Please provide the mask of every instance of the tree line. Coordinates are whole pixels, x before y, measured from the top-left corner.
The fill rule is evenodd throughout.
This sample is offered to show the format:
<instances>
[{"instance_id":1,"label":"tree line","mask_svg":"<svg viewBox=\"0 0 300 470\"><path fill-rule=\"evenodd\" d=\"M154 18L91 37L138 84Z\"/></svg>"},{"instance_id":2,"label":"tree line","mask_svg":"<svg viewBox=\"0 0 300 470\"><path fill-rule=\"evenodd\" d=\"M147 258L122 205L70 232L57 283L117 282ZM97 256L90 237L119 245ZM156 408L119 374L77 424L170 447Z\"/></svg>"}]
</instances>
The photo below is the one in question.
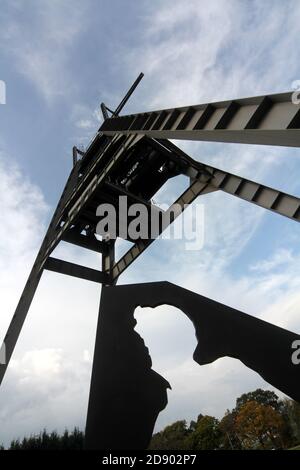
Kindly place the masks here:
<instances>
[{"instance_id":1,"label":"tree line","mask_svg":"<svg viewBox=\"0 0 300 470\"><path fill-rule=\"evenodd\" d=\"M222 449L235 450L258 449L284 449L293 447L300 443L300 404L290 399L281 400L273 391L259 389L242 395L236 399L236 405L231 411L227 410L223 418L219 420L215 417L201 414L188 425L186 420L177 421L154 435L149 448L155 450L201 450Z\"/></svg>"},{"instance_id":2,"label":"tree line","mask_svg":"<svg viewBox=\"0 0 300 470\"><path fill-rule=\"evenodd\" d=\"M237 398L235 407L231 411L227 410L221 420L212 416L200 414L196 420L192 420L188 425L186 420L177 421L153 435L149 448L153 450L199 450L224 449L233 450L256 449L284 449L293 447L300 444L300 404L290 399L280 399L273 391L259 389L244 394ZM13 440L7 450L84 450L84 433L76 427L71 433L67 429L63 434L59 434L55 431L49 433L45 430L36 435ZM1 451L5 448L0 446Z\"/></svg>"},{"instance_id":3,"label":"tree line","mask_svg":"<svg viewBox=\"0 0 300 470\"><path fill-rule=\"evenodd\" d=\"M63 434L59 434L55 431L49 433L45 430L44 430L38 434L29 436L22 439L17 439L13 440L7 450L83 450L84 445L84 433L75 427L72 432L65 430ZM2 451L4 448L2 445Z\"/></svg>"}]
</instances>

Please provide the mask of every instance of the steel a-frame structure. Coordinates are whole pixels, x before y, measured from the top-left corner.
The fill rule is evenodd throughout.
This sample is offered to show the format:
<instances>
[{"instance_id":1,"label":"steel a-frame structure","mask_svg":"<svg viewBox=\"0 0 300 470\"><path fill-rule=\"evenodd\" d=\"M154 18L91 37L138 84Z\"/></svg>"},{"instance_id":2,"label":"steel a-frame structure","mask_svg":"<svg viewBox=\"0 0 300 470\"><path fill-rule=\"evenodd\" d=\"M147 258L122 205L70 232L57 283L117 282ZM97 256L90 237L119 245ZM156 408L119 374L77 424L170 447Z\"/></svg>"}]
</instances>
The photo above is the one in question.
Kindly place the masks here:
<instances>
[{"instance_id":1,"label":"steel a-frame structure","mask_svg":"<svg viewBox=\"0 0 300 470\"><path fill-rule=\"evenodd\" d=\"M177 139L300 147L300 106L293 103L292 93L287 93L227 101L121 116L120 112L143 75L140 75L116 110L112 111L103 104L101 105L104 121L94 138L84 152L73 148L73 167L27 281L1 348L6 354L6 362L0 365L0 384L5 373L44 269L96 282L107 286L115 284L119 277L136 258L144 252L154 239L130 240L133 246L119 260L115 260L115 240L100 240L95 236L97 222L96 209L102 202L110 202L118 209L118 198L123 195L127 196L129 203L143 202L150 210L155 208L152 199L156 192L171 178L181 174L190 177L190 186L175 202L181 209L174 214L171 204L169 211L173 213L170 223L190 204L199 196L215 191L223 191L298 222L300 221L300 198L194 160L167 139ZM51 254L61 240L102 254L102 271L53 258Z\"/></svg>"}]
</instances>

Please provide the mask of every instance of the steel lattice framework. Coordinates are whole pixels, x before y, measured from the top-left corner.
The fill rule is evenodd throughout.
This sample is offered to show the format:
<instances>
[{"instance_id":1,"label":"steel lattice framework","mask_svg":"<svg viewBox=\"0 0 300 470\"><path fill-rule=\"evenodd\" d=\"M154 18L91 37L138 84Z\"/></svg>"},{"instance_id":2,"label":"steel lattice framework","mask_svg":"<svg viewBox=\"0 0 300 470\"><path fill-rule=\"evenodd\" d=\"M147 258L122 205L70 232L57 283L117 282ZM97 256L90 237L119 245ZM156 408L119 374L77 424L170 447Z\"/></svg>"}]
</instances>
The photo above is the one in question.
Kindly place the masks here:
<instances>
[{"instance_id":1,"label":"steel lattice framework","mask_svg":"<svg viewBox=\"0 0 300 470\"><path fill-rule=\"evenodd\" d=\"M132 241L132 247L119 260L115 260L115 240L100 241L95 237L97 221L96 210L100 203L108 202L114 204L117 210L119 196L127 196L130 205L140 201L147 206L150 214L152 209L161 210L152 203L153 196L169 179L179 175L185 175L190 178L190 185L174 203L183 209L170 219L170 223L190 204L199 196L216 191L222 191L299 222L300 218L300 198L194 160L167 139L177 139L300 147L300 106L292 103L292 93L287 93L227 101L120 116L120 112L141 78L141 74L131 88L116 110L112 111L102 104L104 122L85 152L73 149L73 167L27 281L4 340L6 363L0 365L0 384L3 378L44 269L108 285L116 284L118 278L136 258L144 252L154 239ZM61 241L67 242L102 254L102 270L97 270L54 258L50 255ZM161 232L167 227L161 226ZM172 212L172 204L168 210Z\"/></svg>"}]
</instances>

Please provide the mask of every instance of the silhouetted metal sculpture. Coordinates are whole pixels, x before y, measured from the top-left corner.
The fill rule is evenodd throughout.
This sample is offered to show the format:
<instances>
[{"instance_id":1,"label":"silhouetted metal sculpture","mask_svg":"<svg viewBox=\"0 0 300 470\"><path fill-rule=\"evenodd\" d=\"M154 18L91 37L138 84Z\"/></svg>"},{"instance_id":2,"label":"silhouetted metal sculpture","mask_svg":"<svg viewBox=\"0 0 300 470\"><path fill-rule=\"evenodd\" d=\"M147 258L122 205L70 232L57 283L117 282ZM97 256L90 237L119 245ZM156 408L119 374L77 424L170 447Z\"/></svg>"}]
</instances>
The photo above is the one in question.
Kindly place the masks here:
<instances>
[{"instance_id":1,"label":"silhouetted metal sculpture","mask_svg":"<svg viewBox=\"0 0 300 470\"><path fill-rule=\"evenodd\" d=\"M292 352L291 345L296 340L300 340L300 336L287 330L281 328L167 282L151 283L103 287L94 358L86 433L86 447L92 449L142 449L147 447L151 438L157 415L167 404L166 390L169 385L167 381L151 369L151 359L142 339L134 330L135 324L134 313L136 306L153 307L166 304L179 308L193 323L198 343L193 356L194 360L201 365L210 363L222 357L227 356L238 359L268 382L295 400L300 401L300 368L293 364L291 358Z\"/></svg>"},{"instance_id":2,"label":"silhouetted metal sculpture","mask_svg":"<svg viewBox=\"0 0 300 470\"><path fill-rule=\"evenodd\" d=\"M85 152L73 147L73 167L42 244L4 340L5 362L0 364L0 384L5 373L44 269L103 284L102 298L95 350L87 426L87 448L143 448L148 444L157 415L167 402L166 390L169 384L151 369L151 360L141 339L134 329L133 310L138 305L158 305L165 303L179 307L193 322L199 342L193 358L200 364L206 364L224 356L236 357L279 389L299 401L298 380L300 368L291 362L291 344L298 336L292 333L170 284L160 283L113 287L122 273L140 256L166 227L162 224L153 238L126 239L134 245L119 260L115 261L115 240L100 240L95 236L97 223L96 208L103 203L113 203L119 219L118 196L126 196L130 205L142 202L149 210L148 215L150 220L153 209L159 211L152 201L153 196L171 178L181 175L188 176L190 185L165 213L170 214L169 225L198 197L214 191L222 191L299 222L300 218L300 199L296 197L192 159L167 139L178 139L293 146L300 147L300 106L292 101L293 93L287 93L162 110L125 116L118 115L141 79L141 74L114 112L101 103L104 121ZM67 242L102 254L102 271L54 258L51 254L61 241ZM114 419L118 420L118 426L112 426ZM251 343L255 336L255 346Z\"/></svg>"},{"instance_id":3,"label":"silhouetted metal sculpture","mask_svg":"<svg viewBox=\"0 0 300 470\"><path fill-rule=\"evenodd\" d=\"M86 447L94 449L128 449L133 448L142 449L147 447L151 438L156 419L159 413L167 404L167 394L166 389L171 385L151 368L152 362L143 340L134 329L136 322L134 318L135 296L133 289L126 289L126 286L114 287L102 287L101 302L96 338L86 431Z\"/></svg>"}]
</instances>

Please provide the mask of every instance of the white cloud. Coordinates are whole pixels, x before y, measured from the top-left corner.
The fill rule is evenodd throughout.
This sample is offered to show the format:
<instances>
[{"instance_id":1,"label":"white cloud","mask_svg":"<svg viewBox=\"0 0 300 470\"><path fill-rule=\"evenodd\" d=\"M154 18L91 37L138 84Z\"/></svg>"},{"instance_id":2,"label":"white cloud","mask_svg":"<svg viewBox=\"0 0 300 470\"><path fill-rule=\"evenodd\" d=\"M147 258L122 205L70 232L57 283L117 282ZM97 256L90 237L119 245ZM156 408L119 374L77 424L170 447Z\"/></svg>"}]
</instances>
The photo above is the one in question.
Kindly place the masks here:
<instances>
[{"instance_id":1,"label":"white cloud","mask_svg":"<svg viewBox=\"0 0 300 470\"><path fill-rule=\"evenodd\" d=\"M79 128L86 129L95 129L94 124L91 120L85 119L81 119L76 123Z\"/></svg>"},{"instance_id":2,"label":"white cloud","mask_svg":"<svg viewBox=\"0 0 300 470\"><path fill-rule=\"evenodd\" d=\"M150 8L144 18L143 39L129 54L123 55L131 70L144 71L148 80L146 98L142 106L157 108L171 107L215 100L228 99L287 90L291 88L292 81L297 73L297 50L294 46L297 40L298 30L297 18L300 6L298 1L286 2L285 6L280 2L252 2L251 6L235 1L208 2L196 0L189 1L188 5L179 1L162 1Z\"/></svg>"},{"instance_id":3,"label":"white cloud","mask_svg":"<svg viewBox=\"0 0 300 470\"><path fill-rule=\"evenodd\" d=\"M281 249L276 253L272 257L271 259L259 261L259 262L255 264L250 266L250 270L254 271L263 272L267 272L289 262L293 260L292 252L289 250L285 249Z\"/></svg>"},{"instance_id":4,"label":"white cloud","mask_svg":"<svg viewBox=\"0 0 300 470\"><path fill-rule=\"evenodd\" d=\"M79 426L84 427L91 369L91 356L93 351L100 289L98 285L48 272L44 272L3 383L0 389L1 402L0 411L1 421L0 440L8 444L12 438L39 431L45 427L49 429ZM1 155L0 164L0 283L1 299L0 338L1 344L6 332L45 231L49 210L40 189L29 180L7 155ZM84 251L77 251L63 244L56 252L57 255L86 265L99 266L99 257L90 256Z\"/></svg>"},{"instance_id":5,"label":"white cloud","mask_svg":"<svg viewBox=\"0 0 300 470\"><path fill-rule=\"evenodd\" d=\"M24 355L12 361L10 367L10 375L3 385L2 398L2 405L0 410L1 424L0 440L8 444L11 438L22 438L30 433L38 433L45 428L50 431L55 429L62 433L66 428L72 429L76 425L83 428L88 396L88 390L86 386L90 378L90 366L85 360L76 360L61 349L44 349L27 351Z\"/></svg>"},{"instance_id":6,"label":"white cloud","mask_svg":"<svg viewBox=\"0 0 300 470\"><path fill-rule=\"evenodd\" d=\"M14 59L15 65L18 71L33 83L36 88L50 105L55 98L68 96L76 87L76 81L68 67L69 55L75 45L80 33L85 30L87 18L86 13L86 5L79 1L72 1L46 0L42 2L31 0L26 3L25 10L23 2L16 1L10 4L10 15L3 15L0 34L0 38L3 50L7 55ZM22 22L21 17L30 11L30 18ZM15 20L18 16L20 21Z\"/></svg>"},{"instance_id":7,"label":"white cloud","mask_svg":"<svg viewBox=\"0 0 300 470\"><path fill-rule=\"evenodd\" d=\"M62 350L45 349L43 350L39 350L29 351L25 353L21 360L14 359L11 363L11 367L15 373L23 374L25 377L21 378L22 382L28 380L29 373L34 377L43 377L43 380L48 380L52 381L54 376L60 373L62 368L61 360L62 354Z\"/></svg>"},{"instance_id":8,"label":"white cloud","mask_svg":"<svg viewBox=\"0 0 300 470\"><path fill-rule=\"evenodd\" d=\"M20 170L7 156L0 154L0 278L1 292L2 314L0 319L1 331L1 341L4 335L4 327L8 321L8 316L12 315L16 303L15 296L15 292L20 292L26 278L26 272L29 272L30 267L33 262L37 245L41 240L45 225L45 218L49 209L39 188L31 183L28 179Z\"/></svg>"}]
</instances>

